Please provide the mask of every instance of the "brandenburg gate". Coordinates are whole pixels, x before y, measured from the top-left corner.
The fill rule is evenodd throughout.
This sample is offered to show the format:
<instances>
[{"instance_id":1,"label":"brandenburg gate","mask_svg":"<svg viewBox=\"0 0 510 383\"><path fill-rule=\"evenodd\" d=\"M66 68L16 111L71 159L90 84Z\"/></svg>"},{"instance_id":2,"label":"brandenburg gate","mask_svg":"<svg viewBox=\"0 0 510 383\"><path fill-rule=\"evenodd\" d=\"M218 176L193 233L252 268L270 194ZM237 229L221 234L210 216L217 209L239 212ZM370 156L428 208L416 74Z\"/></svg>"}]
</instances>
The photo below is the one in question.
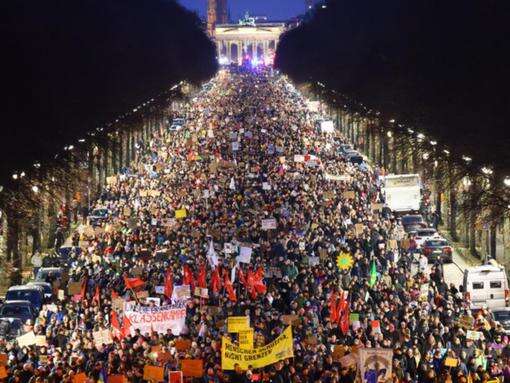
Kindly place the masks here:
<instances>
[{"instance_id":1,"label":"brandenburg gate","mask_svg":"<svg viewBox=\"0 0 510 383\"><path fill-rule=\"evenodd\" d=\"M272 65L274 59L274 55L281 34L285 31L286 27L284 23L255 22L255 18L251 18L247 15L244 19L240 20L238 24L218 24L215 28L214 38L217 46L218 57L220 64L227 65L233 63L241 65L245 60L250 60L252 64L256 64L262 63L268 65Z\"/></svg>"}]
</instances>

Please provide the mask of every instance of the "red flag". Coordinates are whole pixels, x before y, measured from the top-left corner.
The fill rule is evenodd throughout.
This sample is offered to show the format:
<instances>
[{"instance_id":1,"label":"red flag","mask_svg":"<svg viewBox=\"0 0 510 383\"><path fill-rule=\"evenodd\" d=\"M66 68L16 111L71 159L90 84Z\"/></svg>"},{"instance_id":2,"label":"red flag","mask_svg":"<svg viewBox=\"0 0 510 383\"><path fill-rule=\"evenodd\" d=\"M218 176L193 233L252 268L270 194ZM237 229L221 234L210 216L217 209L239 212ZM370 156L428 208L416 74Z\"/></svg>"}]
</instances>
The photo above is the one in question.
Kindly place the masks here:
<instances>
[{"instance_id":1,"label":"red flag","mask_svg":"<svg viewBox=\"0 0 510 383\"><path fill-rule=\"evenodd\" d=\"M125 314L123 318L123 323L121 331L121 336L124 337L125 337L131 334L130 333L131 322L127 316Z\"/></svg>"},{"instance_id":2,"label":"red flag","mask_svg":"<svg viewBox=\"0 0 510 383\"><path fill-rule=\"evenodd\" d=\"M338 305L338 323L343 334L346 335L349 330L349 318L350 312L349 303L346 298L347 293L343 292L340 301Z\"/></svg>"},{"instance_id":3,"label":"red flag","mask_svg":"<svg viewBox=\"0 0 510 383\"><path fill-rule=\"evenodd\" d=\"M333 322L337 322L338 320L338 315L337 296L336 292L332 292L329 298L328 304L328 308L330 313L330 321Z\"/></svg>"},{"instance_id":4,"label":"red flag","mask_svg":"<svg viewBox=\"0 0 510 383\"><path fill-rule=\"evenodd\" d=\"M98 303L99 305L100 303L100 290L99 285L96 285L95 292L92 300L94 303L94 301Z\"/></svg>"},{"instance_id":5,"label":"red flag","mask_svg":"<svg viewBox=\"0 0 510 383\"><path fill-rule=\"evenodd\" d=\"M85 275L81 280L81 285L80 294L82 299L86 299L87 298L86 293L87 295L88 279L88 275Z\"/></svg>"},{"instance_id":6,"label":"red flag","mask_svg":"<svg viewBox=\"0 0 510 383\"><path fill-rule=\"evenodd\" d=\"M263 268L259 267L257 271L254 275L254 287L257 293L260 294L265 294L267 290L267 289L263 281L264 275L265 273Z\"/></svg>"},{"instance_id":7,"label":"red flag","mask_svg":"<svg viewBox=\"0 0 510 383\"><path fill-rule=\"evenodd\" d=\"M164 287L164 294L167 298L171 298L172 297L173 289L173 271L171 267L169 267L165 274Z\"/></svg>"},{"instance_id":8,"label":"red flag","mask_svg":"<svg viewBox=\"0 0 510 383\"><path fill-rule=\"evenodd\" d=\"M145 283L143 280L137 277L135 278L130 278L124 277L124 282L127 289L135 289L144 285Z\"/></svg>"},{"instance_id":9,"label":"red flag","mask_svg":"<svg viewBox=\"0 0 510 383\"><path fill-rule=\"evenodd\" d=\"M246 280L246 287L252 299L256 299L257 295L257 292L255 288L255 276L252 270L248 270Z\"/></svg>"},{"instance_id":10,"label":"red flag","mask_svg":"<svg viewBox=\"0 0 510 383\"><path fill-rule=\"evenodd\" d=\"M192 294L193 293L195 285L193 274L189 266L190 265L185 264L183 267L183 284L186 285L190 285L191 289Z\"/></svg>"},{"instance_id":11,"label":"red flag","mask_svg":"<svg viewBox=\"0 0 510 383\"><path fill-rule=\"evenodd\" d=\"M121 336L122 332L120 324L117 313L113 310L111 310L110 313L110 324L114 331L113 330L114 335L118 336L119 337Z\"/></svg>"},{"instance_id":12,"label":"red flag","mask_svg":"<svg viewBox=\"0 0 510 383\"><path fill-rule=\"evenodd\" d=\"M234 291L232 282L231 282L227 272L225 269L224 276L224 285L228 295L229 299L233 302L237 302L237 299L235 291Z\"/></svg>"},{"instance_id":13,"label":"red flag","mask_svg":"<svg viewBox=\"0 0 510 383\"><path fill-rule=\"evenodd\" d=\"M112 290L111 293L111 298L114 299L119 297L118 293L114 290Z\"/></svg>"},{"instance_id":14,"label":"red flag","mask_svg":"<svg viewBox=\"0 0 510 383\"><path fill-rule=\"evenodd\" d=\"M238 277L239 281L242 285L246 285L246 278L242 269L240 265L237 268Z\"/></svg>"},{"instance_id":15,"label":"red flag","mask_svg":"<svg viewBox=\"0 0 510 383\"><path fill-rule=\"evenodd\" d=\"M214 293L218 293L220 291L221 287L221 280L220 275L218 269L218 267L215 267L212 273L211 278L211 289Z\"/></svg>"},{"instance_id":16,"label":"red flag","mask_svg":"<svg viewBox=\"0 0 510 383\"><path fill-rule=\"evenodd\" d=\"M199 267L199 272L197 278L197 282L199 287L201 288L205 288L207 287L206 278L206 269L205 264L202 263Z\"/></svg>"}]
</instances>

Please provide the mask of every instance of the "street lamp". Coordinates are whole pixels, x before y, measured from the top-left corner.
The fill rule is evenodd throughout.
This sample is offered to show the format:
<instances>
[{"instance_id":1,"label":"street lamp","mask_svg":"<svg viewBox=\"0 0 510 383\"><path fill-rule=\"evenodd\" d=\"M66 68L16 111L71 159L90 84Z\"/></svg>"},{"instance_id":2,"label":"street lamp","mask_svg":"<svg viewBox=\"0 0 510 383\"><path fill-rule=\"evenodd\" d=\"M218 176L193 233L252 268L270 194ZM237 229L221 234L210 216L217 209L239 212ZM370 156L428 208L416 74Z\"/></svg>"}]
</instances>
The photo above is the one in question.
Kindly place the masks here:
<instances>
[{"instance_id":1,"label":"street lamp","mask_svg":"<svg viewBox=\"0 0 510 383\"><path fill-rule=\"evenodd\" d=\"M506 177L503 181L505 185L505 186L510 187L510 177Z\"/></svg>"}]
</instances>

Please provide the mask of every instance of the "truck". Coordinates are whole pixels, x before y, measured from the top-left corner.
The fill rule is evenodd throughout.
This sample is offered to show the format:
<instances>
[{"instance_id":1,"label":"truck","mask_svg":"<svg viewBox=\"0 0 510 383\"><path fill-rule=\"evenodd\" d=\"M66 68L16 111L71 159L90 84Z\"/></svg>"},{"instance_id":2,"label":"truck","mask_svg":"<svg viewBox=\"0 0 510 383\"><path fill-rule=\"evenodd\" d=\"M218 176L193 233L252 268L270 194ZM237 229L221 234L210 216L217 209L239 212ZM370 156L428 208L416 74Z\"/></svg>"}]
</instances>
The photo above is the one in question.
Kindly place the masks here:
<instances>
[{"instance_id":1,"label":"truck","mask_svg":"<svg viewBox=\"0 0 510 383\"><path fill-rule=\"evenodd\" d=\"M421 187L420 176L417 174L390 175L384 176L383 185L383 192L385 196L385 205L395 212L406 212L419 211L421 203Z\"/></svg>"}]
</instances>

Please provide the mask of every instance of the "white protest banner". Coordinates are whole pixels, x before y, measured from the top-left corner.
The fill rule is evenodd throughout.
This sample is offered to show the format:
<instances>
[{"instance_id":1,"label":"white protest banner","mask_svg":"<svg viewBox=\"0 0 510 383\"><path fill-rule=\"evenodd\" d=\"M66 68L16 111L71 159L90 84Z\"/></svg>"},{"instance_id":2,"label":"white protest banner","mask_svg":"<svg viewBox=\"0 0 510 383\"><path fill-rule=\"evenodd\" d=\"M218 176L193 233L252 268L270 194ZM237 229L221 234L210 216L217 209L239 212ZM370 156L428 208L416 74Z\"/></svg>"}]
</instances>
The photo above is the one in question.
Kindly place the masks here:
<instances>
[{"instance_id":1,"label":"white protest banner","mask_svg":"<svg viewBox=\"0 0 510 383\"><path fill-rule=\"evenodd\" d=\"M324 176L326 180L338 181L342 181L349 182L351 178L349 175L334 175L326 173L325 172Z\"/></svg>"},{"instance_id":2,"label":"white protest banner","mask_svg":"<svg viewBox=\"0 0 510 383\"><path fill-rule=\"evenodd\" d=\"M173 292L172 294L172 298L176 300L183 300L190 299L191 297L191 292L190 285L180 285L178 286L174 286Z\"/></svg>"},{"instance_id":3,"label":"white protest banner","mask_svg":"<svg viewBox=\"0 0 510 383\"><path fill-rule=\"evenodd\" d=\"M239 149L239 142L235 141L233 142L232 143L232 150L234 151L238 151Z\"/></svg>"},{"instance_id":4,"label":"white protest banner","mask_svg":"<svg viewBox=\"0 0 510 383\"><path fill-rule=\"evenodd\" d=\"M124 312L131 324L130 329L132 336L137 328L143 334L155 331L161 334L166 334L169 329L171 330L173 335L180 335L185 325L186 313L186 303L181 301L180 303L173 305L168 305L157 307L151 307L135 306L132 310Z\"/></svg>"},{"instance_id":5,"label":"white protest banner","mask_svg":"<svg viewBox=\"0 0 510 383\"><path fill-rule=\"evenodd\" d=\"M262 189L265 190L271 190L271 185L267 182L263 182L262 185Z\"/></svg>"},{"instance_id":6,"label":"white protest banner","mask_svg":"<svg viewBox=\"0 0 510 383\"><path fill-rule=\"evenodd\" d=\"M265 230L276 229L277 227L276 219L272 218L268 219L262 219L261 224L262 222L262 230Z\"/></svg>"},{"instance_id":7,"label":"white protest banner","mask_svg":"<svg viewBox=\"0 0 510 383\"><path fill-rule=\"evenodd\" d=\"M386 382L391 381L392 371L392 367L393 349L374 348L372 349L366 348L362 348L358 350L359 361L359 369L362 383L370 383L376 381Z\"/></svg>"},{"instance_id":8,"label":"white protest banner","mask_svg":"<svg viewBox=\"0 0 510 383\"><path fill-rule=\"evenodd\" d=\"M305 161L305 159L304 155L294 155L294 162L299 163L301 163Z\"/></svg>"},{"instance_id":9,"label":"white protest banner","mask_svg":"<svg viewBox=\"0 0 510 383\"><path fill-rule=\"evenodd\" d=\"M241 246L240 249L240 253L238 257L236 258L238 262L245 263L250 263L251 261L252 249L251 247L247 247Z\"/></svg>"}]
</instances>

